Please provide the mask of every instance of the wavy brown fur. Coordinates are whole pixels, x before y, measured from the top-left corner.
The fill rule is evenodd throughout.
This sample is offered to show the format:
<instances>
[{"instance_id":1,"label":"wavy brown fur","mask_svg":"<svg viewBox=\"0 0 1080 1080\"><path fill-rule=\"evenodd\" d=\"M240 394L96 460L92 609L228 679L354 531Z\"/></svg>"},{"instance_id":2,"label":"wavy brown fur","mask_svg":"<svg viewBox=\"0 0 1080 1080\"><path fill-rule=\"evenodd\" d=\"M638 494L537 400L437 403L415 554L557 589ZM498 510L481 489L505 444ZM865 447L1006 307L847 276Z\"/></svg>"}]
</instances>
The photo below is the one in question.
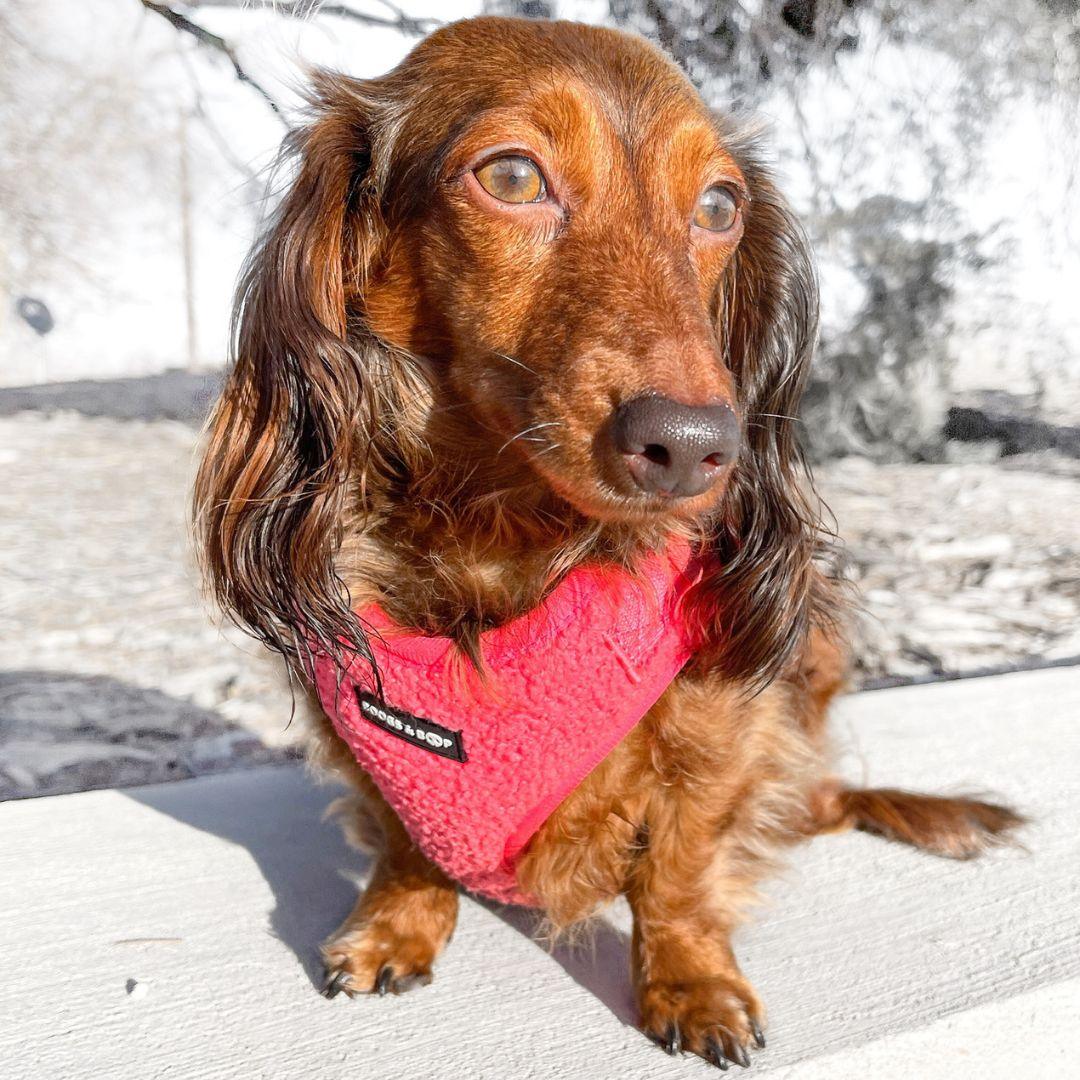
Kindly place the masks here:
<instances>
[{"instance_id":1,"label":"wavy brown fur","mask_svg":"<svg viewBox=\"0 0 1080 1080\"><path fill-rule=\"evenodd\" d=\"M211 421L208 448L196 482L196 514L202 558L220 605L239 624L295 662L307 656L307 637L332 650L342 638L364 650L365 640L332 562L340 540L346 481L362 431L370 427L375 392L367 373L372 361L370 344L349 335L345 294L359 291L365 243L374 231L372 221L363 221L356 192L364 151L364 123L340 103L291 137L285 151L301 160L300 171L268 232L249 258L237 293L234 364Z\"/></svg>"}]
</instances>

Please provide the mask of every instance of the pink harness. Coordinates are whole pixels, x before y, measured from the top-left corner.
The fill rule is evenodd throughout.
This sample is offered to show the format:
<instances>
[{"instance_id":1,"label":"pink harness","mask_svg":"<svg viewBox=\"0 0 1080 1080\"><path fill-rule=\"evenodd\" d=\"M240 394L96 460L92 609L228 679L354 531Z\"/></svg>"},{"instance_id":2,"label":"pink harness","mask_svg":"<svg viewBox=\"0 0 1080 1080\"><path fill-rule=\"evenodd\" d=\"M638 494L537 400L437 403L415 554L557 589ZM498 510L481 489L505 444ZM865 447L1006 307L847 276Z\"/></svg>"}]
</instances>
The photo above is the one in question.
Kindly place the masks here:
<instances>
[{"instance_id":1,"label":"pink harness","mask_svg":"<svg viewBox=\"0 0 1080 1080\"><path fill-rule=\"evenodd\" d=\"M316 660L315 681L324 710L424 854L467 889L502 902L533 903L516 885L515 864L528 842L559 804L647 713L692 654L680 602L700 575L699 561L684 541L673 541L666 551L644 557L633 572L596 566L574 569L530 614L481 635L481 651L489 679L484 683L448 638L428 636L398 627L375 604L357 612L371 630L371 645L382 679L384 699L376 699L369 665L356 660L340 683L335 663L324 655Z\"/></svg>"}]
</instances>

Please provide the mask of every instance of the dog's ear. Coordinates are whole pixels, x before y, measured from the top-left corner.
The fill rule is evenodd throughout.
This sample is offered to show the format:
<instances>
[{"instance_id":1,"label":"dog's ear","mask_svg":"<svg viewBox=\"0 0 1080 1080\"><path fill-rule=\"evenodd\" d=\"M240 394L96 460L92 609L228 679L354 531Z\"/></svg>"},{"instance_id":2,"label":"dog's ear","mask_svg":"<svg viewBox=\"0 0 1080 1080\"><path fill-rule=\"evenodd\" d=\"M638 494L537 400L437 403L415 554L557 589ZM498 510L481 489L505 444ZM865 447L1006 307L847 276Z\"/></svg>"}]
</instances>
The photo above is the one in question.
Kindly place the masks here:
<instances>
[{"instance_id":1,"label":"dog's ear","mask_svg":"<svg viewBox=\"0 0 1080 1080\"><path fill-rule=\"evenodd\" d=\"M797 437L798 412L816 341L818 305L817 281L807 238L749 142L730 136L728 141L749 183L750 199L746 209L744 234L718 297L717 327L736 385L744 420L744 443L710 539L717 563L696 592L696 610L705 622L700 662L755 691L767 685L798 651L815 616L822 579L813 562L820 538L820 510Z\"/></svg>"},{"instance_id":2,"label":"dog's ear","mask_svg":"<svg viewBox=\"0 0 1080 1080\"><path fill-rule=\"evenodd\" d=\"M334 566L350 464L372 429L368 414L374 406L372 342L350 328L350 302L362 294L364 278L383 232L371 166L371 127L377 102L368 85L325 74L316 78L310 123L288 136L283 154L296 164L295 178L265 233L248 258L239 283L234 313L233 364L209 425L208 442L194 488L197 544L208 582L223 610L238 624L309 672L312 643L341 657L342 640L370 659L365 638Z\"/></svg>"}]
</instances>

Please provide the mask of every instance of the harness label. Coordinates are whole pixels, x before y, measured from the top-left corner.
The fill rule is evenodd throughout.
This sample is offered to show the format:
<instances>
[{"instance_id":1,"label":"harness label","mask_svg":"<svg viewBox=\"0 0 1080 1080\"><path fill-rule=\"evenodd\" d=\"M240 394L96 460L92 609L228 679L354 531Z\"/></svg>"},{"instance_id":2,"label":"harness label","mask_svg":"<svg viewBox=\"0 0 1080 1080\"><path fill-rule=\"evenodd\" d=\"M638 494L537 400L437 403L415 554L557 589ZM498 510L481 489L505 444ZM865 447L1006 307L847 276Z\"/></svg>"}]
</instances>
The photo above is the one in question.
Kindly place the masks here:
<instances>
[{"instance_id":1,"label":"harness label","mask_svg":"<svg viewBox=\"0 0 1080 1080\"><path fill-rule=\"evenodd\" d=\"M467 760L460 731L452 731L432 721L414 715L386 704L365 691L357 691L357 699L361 714L375 725L417 747L464 764Z\"/></svg>"}]
</instances>

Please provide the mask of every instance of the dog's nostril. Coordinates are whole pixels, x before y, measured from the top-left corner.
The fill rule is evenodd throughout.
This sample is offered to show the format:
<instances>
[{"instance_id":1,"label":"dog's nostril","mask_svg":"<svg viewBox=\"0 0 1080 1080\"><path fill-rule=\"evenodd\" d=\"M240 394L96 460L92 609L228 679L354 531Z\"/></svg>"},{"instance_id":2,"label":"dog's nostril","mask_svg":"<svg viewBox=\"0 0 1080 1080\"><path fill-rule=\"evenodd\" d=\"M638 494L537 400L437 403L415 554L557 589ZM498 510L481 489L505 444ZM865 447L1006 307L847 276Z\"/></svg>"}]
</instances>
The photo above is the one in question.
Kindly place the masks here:
<instances>
[{"instance_id":1,"label":"dog's nostril","mask_svg":"<svg viewBox=\"0 0 1080 1080\"><path fill-rule=\"evenodd\" d=\"M644 491L664 496L688 497L703 493L717 481L722 467L733 462L738 452L741 435L737 417L728 405L689 406L657 395L647 395L627 402L618 409L613 417L612 438L635 484Z\"/></svg>"}]
</instances>

